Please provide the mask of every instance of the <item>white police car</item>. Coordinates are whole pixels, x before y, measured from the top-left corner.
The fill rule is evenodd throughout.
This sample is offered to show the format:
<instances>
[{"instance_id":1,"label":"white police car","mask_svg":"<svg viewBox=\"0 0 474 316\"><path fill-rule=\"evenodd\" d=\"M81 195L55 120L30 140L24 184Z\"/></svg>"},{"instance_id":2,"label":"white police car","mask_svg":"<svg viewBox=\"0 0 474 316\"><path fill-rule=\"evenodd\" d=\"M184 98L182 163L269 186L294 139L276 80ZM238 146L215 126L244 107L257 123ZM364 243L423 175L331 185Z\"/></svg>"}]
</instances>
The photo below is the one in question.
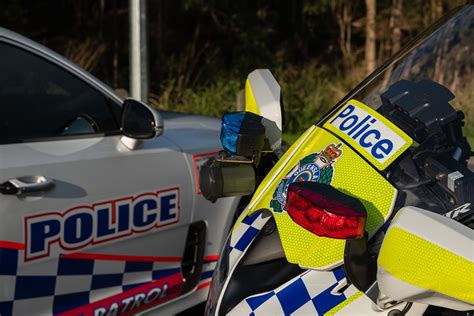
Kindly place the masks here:
<instances>
[{"instance_id":1,"label":"white police car","mask_svg":"<svg viewBox=\"0 0 474 316\"><path fill-rule=\"evenodd\" d=\"M239 198L221 199L214 205L203 198L198 187L198 168L203 159L215 154L221 147L219 140L220 123L217 119L173 113L158 113L139 101L121 99L108 87L64 58L42 46L8 30L0 29L0 306L0 315L55 314L107 315L130 314L155 308L160 313L175 313L205 300L216 260L239 203Z\"/></svg>"}]
</instances>

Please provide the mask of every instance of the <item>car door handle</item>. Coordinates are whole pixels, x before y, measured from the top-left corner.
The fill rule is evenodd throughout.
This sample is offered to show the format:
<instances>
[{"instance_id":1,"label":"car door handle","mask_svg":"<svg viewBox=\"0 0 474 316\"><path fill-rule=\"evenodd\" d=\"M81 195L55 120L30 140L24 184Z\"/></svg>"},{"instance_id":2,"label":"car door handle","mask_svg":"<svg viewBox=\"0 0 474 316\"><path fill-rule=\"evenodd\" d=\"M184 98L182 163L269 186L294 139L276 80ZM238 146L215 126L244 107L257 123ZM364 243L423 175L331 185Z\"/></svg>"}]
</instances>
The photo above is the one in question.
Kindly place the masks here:
<instances>
[{"instance_id":1,"label":"car door handle","mask_svg":"<svg viewBox=\"0 0 474 316\"><path fill-rule=\"evenodd\" d=\"M20 195L26 193L31 193L35 192L46 191L50 189L54 186L54 181L43 176L26 176L8 180L8 181L0 185L0 193L8 195Z\"/></svg>"}]
</instances>

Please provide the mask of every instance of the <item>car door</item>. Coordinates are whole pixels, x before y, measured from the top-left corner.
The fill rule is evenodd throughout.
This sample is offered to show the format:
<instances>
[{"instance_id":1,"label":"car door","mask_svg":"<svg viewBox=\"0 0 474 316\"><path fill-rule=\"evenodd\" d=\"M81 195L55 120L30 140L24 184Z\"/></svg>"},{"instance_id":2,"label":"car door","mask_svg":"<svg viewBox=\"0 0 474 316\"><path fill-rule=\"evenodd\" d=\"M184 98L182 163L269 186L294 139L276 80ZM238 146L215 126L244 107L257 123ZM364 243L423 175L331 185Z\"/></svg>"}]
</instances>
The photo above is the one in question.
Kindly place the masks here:
<instances>
[{"instance_id":1,"label":"car door","mask_svg":"<svg viewBox=\"0 0 474 316\"><path fill-rule=\"evenodd\" d=\"M182 152L164 136L153 139L138 141L132 150L123 144L118 121L119 106L116 99L63 64L57 62L45 53L12 41L0 42L0 181L1 185L0 206L0 315L23 315L32 313L57 314L65 312L101 315L135 311L163 302L179 295L183 282L181 263L193 205L193 188L191 174Z\"/></svg>"}]
</instances>

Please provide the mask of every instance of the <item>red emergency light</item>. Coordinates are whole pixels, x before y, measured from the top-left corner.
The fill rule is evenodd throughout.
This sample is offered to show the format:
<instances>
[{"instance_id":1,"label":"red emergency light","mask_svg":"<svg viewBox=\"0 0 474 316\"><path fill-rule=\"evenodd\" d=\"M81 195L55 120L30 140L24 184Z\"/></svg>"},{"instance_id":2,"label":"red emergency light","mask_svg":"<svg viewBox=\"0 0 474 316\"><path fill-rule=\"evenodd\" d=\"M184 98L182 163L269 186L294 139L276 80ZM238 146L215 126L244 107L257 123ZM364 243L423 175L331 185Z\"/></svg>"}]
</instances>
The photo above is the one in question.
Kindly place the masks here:
<instances>
[{"instance_id":1,"label":"red emergency light","mask_svg":"<svg viewBox=\"0 0 474 316\"><path fill-rule=\"evenodd\" d=\"M365 209L361 202L357 199L341 192L331 186L314 182L297 182L289 185L286 204L286 210L294 222L311 232L319 236L340 239L357 239L364 237L365 226L367 214Z\"/></svg>"}]
</instances>

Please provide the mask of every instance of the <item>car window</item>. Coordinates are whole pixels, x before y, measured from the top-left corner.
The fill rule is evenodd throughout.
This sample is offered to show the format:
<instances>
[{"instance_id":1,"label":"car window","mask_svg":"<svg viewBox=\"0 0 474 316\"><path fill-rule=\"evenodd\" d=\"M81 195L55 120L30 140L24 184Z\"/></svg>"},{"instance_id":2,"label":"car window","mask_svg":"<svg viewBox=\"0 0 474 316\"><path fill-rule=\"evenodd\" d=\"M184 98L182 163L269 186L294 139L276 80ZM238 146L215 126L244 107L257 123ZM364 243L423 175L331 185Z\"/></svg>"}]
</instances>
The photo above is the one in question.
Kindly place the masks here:
<instances>
[{"instance_id":1,"label":"car window","mask_svg":"<svg viewBox=\"0 0 474 316\"><path fill-rule=\"evenodd\" d=\"M69 72L39 56L14 46L4 43L0 43L0 143L22 142L53 137L75 136L82 134L106 133L119 130L117 122L110 108L112 106L103 94ZM77 124L80 119L81 125Z\"/></svg>"}]
</instances>

